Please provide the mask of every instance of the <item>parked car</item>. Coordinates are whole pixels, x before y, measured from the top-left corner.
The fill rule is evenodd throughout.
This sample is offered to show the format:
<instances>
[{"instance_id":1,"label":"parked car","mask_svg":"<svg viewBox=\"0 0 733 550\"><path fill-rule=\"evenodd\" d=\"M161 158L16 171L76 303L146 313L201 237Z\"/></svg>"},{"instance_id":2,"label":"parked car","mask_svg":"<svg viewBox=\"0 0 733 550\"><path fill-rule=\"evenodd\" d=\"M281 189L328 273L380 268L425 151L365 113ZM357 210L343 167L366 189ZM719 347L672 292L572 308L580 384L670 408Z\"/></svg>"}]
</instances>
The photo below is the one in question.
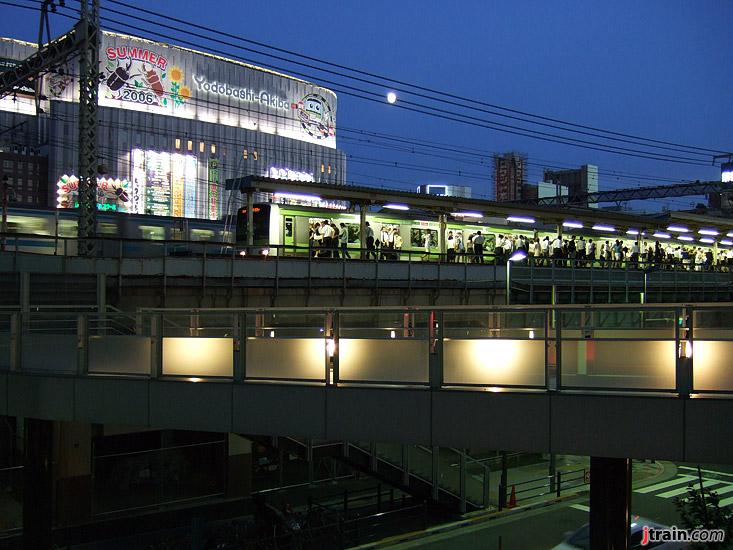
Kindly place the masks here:
<instances>
[{"instance_id":1,"label":"parked car","mask_svg":"<svg viewBox=\"0 0 733 550\"><path fill-rule=\"evenodd\" d=\"M656 529L668 529L668 527L639 516L635 516L632 520L631 525L631 530L629 550L643 550L647 549L662 550L685 550L691 548L690 543L680 542L649 542L645 545L641 545L644 535L644 527L647 526ZM590 550L589 530L589 524L586 524L577 531L568 536L566 540L555 546L552 550Z\"/></svg>"}]
</instances>

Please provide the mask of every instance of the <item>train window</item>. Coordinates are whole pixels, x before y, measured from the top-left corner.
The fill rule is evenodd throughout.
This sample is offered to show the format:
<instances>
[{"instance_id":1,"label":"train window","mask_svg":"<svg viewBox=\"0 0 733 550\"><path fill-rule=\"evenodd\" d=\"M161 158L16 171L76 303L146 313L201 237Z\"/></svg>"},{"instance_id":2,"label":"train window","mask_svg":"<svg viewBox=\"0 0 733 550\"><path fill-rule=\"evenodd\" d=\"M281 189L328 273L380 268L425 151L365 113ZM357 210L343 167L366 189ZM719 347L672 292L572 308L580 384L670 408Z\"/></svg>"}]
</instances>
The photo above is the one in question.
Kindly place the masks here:
<instances>
[{"instance_id":1,"label":"train window","mask_svg":"<svg viewBox=\"0 0 733 550\"><path fill-rule=\"evenodd\" d=\"M410 238L411 246L417 248L424 248L425 244L424 235L425 235L425 231L429 231L430 235L430 248L437 248L437 231L435 230L418 228L413 227L410 231Z\"/></svg>"},{"instance_id":2,"label":"train window","mask_svg":"<svg viewBox=\"0 0 733 550\"><path fill-rule=\"evenodd\" d=\"M141 238L148 240L165 240L165 228L160 226L148 226L142 225L139 227L141 234Z\"/></svg>"},{"instance_id":3,"label":"train window","mask_svg":"<svg viewBox=\"0 0 733 550\"><path fill-rule=\"evenodd\" d=\"M78 220L63 219L59 219L58 226L58 237L69 237L73 238L78 236Z\"/></svg>"},{"instance_id":4,"label":"train window","mask_svg":"<svg viewBox=\"0 0 733 550\"><path fill-rule=\"evenodd\" d=\"M8 215L7 219L9 232L42 235L49 235L50 233L45 219L40 217L29 217Z\"/></svg>"},{"instance_id":5,"label":"train window","mask_svg":"<svg viewBox=\"0 0 733 550\"><path fill-rule=\"evenodd\" d=\"M113 222L103 222L99 221L98 224L98 233L102 235L106 235L117 236L117 224Z\"/></svg>"},{"instance_id":6,"label":"train window","mask_svg":"<svg viewBox=\"0 0 733 550\"><path fill-rule=\"evenodd\" d=\"M215 234L214 230L202 229L191 229L190 232L191 240L196 241L210 241L214 240Z\"/></svg>"}]
</instances>

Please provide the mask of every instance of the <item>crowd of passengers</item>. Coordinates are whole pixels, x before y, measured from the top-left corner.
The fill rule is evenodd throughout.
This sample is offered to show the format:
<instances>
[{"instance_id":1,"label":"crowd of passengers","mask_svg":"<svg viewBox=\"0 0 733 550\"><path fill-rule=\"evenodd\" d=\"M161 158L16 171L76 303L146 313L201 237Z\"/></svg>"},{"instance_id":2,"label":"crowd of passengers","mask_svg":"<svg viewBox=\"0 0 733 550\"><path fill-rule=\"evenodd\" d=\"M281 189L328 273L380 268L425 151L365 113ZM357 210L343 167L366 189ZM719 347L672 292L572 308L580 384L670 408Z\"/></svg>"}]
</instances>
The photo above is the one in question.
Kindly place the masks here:
<instances>
[{"instance_id":1,"label":"crowd of passengers","mask_svg":"<svg viewBox=\"0 0 733 550\"><path fill-rule=\"evenodd\" d=\"M650 265L672 266L676 264L685 269L701 270L705 266L715 266L727 271L733 264L733 249L718 251L717 258L711 249L691 246L643 242L626 243L619 240L603 240L572 236L568 238L546 236L530 238L523 235L498 235L492 247L486 248L487 240L480 230L470 234L464 239L462 232L449 231L446 240L446 258L448 262L484 263L486 255L499 262L505 262L517 251L526 252L527 261L539 266L556 265L594 266L620 268L627 265L643 267ZM340 257L339 252L347 259L351 258L348 249L348 233L344 223L337 224L332 221L325 220L309 225L309 244L311 257ZM370 224L366 221L366 259L399 260L403 239L396 228L383 226L377 236ZM422 238L424 250L421 260L427 261L440 255L430 251L435 246L430 230L425 230Z\"/></svg>"}]
</instances>

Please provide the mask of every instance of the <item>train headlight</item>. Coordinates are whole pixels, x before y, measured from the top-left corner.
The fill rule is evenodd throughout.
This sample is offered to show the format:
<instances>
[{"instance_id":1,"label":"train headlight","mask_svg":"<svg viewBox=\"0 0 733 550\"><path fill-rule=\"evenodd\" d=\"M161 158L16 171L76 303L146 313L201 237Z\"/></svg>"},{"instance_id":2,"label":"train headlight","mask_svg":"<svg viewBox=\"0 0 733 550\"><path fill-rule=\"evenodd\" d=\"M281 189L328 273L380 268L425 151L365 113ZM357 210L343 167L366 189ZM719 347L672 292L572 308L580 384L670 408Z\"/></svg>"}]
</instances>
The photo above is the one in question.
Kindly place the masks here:
<instances>
[{"instance_id":1,"label":"train headlight","mask_svg":"<svg viewBox=\"0 0 733 550\"><path fill-rule=\"evenodd\" d=\"M246 256L247 254L245 249L244 251L244 249L239 252L240 257L241 256Z\"/></svg>"}]
</instances>

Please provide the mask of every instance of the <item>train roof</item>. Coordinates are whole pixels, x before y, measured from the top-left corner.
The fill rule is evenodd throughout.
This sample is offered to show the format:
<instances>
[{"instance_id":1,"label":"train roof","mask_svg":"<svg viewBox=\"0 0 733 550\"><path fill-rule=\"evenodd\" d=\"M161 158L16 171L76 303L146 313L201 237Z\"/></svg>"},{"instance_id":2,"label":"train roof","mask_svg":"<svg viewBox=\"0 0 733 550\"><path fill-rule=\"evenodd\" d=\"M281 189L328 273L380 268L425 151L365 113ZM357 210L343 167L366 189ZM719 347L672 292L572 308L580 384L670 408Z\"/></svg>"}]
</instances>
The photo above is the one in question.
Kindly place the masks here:
<instances>
[{"instance_id":1,"label":"train roof","mask_svg":"<svg viewBox=\"0 0 733 550\"><path fill-rule=\"evenodd\" d=\"M724 236L733 231L733 220L703 216L679 212L669 212L647 215L623 213L599 209L566 206L556 207L529 205L519 205L479 199L450 196L439 196L413 192L348 185L339 186L328 184L249 176L226 180L226 189L231 190L239 189L241 193L256 192L288 192L317 195L324 200L347 201L354 205L369 207L381 207L394 203L400 203L412 210L418 210L435 214L453 214L463 212L477 212L484 217L509 218L523 217L531 219L538 224L561 225L567 222L575 222L589 228L600 225L613 227L617 231L637 230L641 232L664 231L671 226L680 226L693 233L702 230L716 231Z\"/></svg>"}]
</instances>

